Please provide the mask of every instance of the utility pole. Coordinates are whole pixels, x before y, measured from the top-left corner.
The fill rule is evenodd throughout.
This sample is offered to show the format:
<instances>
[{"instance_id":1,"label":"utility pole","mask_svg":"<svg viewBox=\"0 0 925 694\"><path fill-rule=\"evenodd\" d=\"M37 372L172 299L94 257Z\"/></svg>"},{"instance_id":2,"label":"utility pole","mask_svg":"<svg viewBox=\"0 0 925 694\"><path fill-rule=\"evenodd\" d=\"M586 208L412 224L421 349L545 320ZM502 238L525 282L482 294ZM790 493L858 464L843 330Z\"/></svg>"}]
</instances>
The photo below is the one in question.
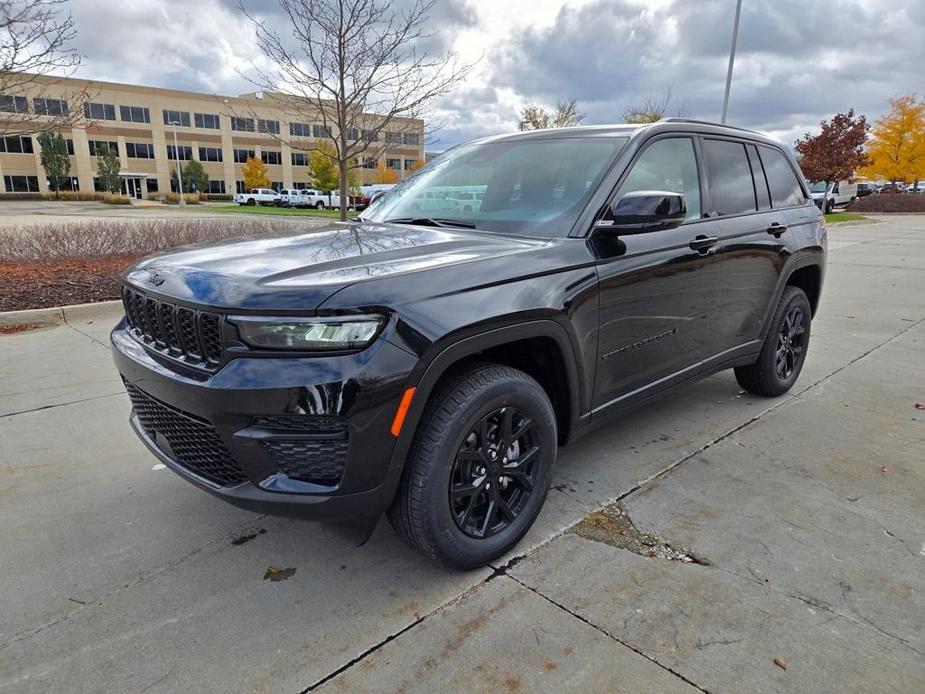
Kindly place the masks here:
<instances>
[{"instance_id":1,"label":"utility pole","mask_svg":"<svg viewBox=\"0 0 925 694\"><path fill-rule=\"evenodd\" d=\"M721 119L721 123L726 123L731 84L737 42L737 38L740 20L741 4L743 0L736 0L736 6L730 53L725 86L725 91Z\"/></svg>"},{"instance_id":2,"label":"utility pole","mask_svg":"<svg viewBox=\"0 0 925 694\"><path fill-rule=\"evenodd\" d=\"M177 170L179 193L179 201L178 203L181 207L186 205L183 193L182 169L180 163L179 151L177 141L177 127L181 124L176 121L171 121L169 125L173 126L173 131L175 147L175 155Z\"/></svg>"}]
</instances>

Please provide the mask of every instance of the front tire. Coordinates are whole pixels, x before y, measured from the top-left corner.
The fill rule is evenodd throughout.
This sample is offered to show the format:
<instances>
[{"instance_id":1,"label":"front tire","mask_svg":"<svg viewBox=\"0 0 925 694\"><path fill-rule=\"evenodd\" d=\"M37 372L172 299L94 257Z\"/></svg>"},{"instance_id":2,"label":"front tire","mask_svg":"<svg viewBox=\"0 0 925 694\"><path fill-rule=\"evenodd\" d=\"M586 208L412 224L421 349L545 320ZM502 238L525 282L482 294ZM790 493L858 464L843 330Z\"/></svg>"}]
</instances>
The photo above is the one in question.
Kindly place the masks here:
<instances>
[{"instance_id":1,"label":"front tire","mask_svg":"<svg viewBox=\"0 0 925 694\"><path fill-rule=\"evenodd\" d=\"M407 544L455 569L471 569L484 565L509 551L529 529L539 513L549 488L557 447L556 422L552 406L543 388L527 374L504 365L476 364L453 373L442 382L428 403L415 436L395 500L388 512L389 521Z\"/></svg>"},{"instance_id":2,"label":"front tire","mask_svg":"<svg viewBox=\"0 0 925 694\"><path fill-rule=\"evenodd\" d=\"M325 206L324 202L320 201L318 201L314 206L316 210L324 210Z\"/></svg>"},{"instance_id":3,"label":"front tire","mask_svg":"<svg viewBox=\"0 0 925 694\"><path fill-rule=\"evenodd\" d=\"M767 396L778 396L788 391L796 381L804 364L810 337L811 319L811 305L804 291L794 286L787 286L776 309L757 361L753 364L735 369L736 379L741 387L752 393Z\"/></svg>"}]
</instances>

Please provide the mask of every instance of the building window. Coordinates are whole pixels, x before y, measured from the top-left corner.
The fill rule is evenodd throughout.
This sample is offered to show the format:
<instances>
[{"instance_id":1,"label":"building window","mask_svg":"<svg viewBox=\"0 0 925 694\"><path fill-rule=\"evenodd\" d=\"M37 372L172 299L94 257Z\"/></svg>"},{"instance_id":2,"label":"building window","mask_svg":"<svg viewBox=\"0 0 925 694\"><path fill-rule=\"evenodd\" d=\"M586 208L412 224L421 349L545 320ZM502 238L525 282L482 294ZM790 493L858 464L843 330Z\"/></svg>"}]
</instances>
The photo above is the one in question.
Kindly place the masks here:
<instances>
[{"instance_id":1,"label":"building window","mask_svg":"<svg viewBox=\"0 0 925 694\"><path fill-rule=\"evenodd\" d=\"M210 179L206 192L210 194L225 194L226 192L225 184L224 180L216 179Z\"/></svg>"},{"instance_id":2,"label":"building window","mask_svg":"<svg viewBox=\"0 0 925 694\"><path fill-rule=\"evenodd\" d=\"M308 186L306 182L294 182L292 187L297 190L305 190L309 187Z\"/></svg>"},{"instance_id":3,"label":"building window","mask_svg":"<svg viewBox=\"0 0 925 694\"><path fill-rule=\"evenodd\" d=\"M150 116L149 109L145 107L125 106L120 106L120 118L123 122L146 123L150 123Z\"/></svg>"},{"instance_id":4,"label":"building window","mask_svg":"<svg viewBox=\"0 0 925 694\"><path fill-rule=\"evenodd\" d=\"M73 156L75 155L74 147L72 139L65 139L65 142L68 155Z\"/></svg>"},{"instance_id":5,"label":"building window","mask_svg":"<svg viewBox=\"0 0 925 694\"><path fill-rule=\"evenodd\" d=\"M194 119L195 127L199 128L216 129L220 129L219 115L213 114L194 113Z\"/></svg>"},{"instance_id":6,"label":"building window","mask_svg":"<svg viewBox=\"0 0 925 694\"><path fill-rule=\"evenodd\" d=\"M236 163L246 163L248 159L255 157L255 150L239 149L233 149L234 161Z\"/></svg>"},{"instance_id":7,"label":"building window","mask_svg":"<svg viewBox=\"0 0 925 694\"><path fill-rule=\"evenodd\" d=\"M236 193L241 194L247 193L248 191L244 181L237 180L235 184L236 189Z\"/></svg>"},{"instance_id":8,"label":"building window","mask_svg":"<svg viewBox=\"0 0 925 694\"><path fill-rule=\"evenodd\" d=\"M404 162L404 167L405 171L410 170L414 167L417 162L417 160L413 159L405 159Z\"/></svg>"},{"instance_id":9,"label":"building window","mask_svg":"<svg viewBox=\"0 0 925 694\"><path fill-rule=\"evenodd\" d=\"M271 187L275 192L279 193L283 188L283 182L279 181L276 181L272 182Z\"/></svg>"},{"instance_id":10,"label":"building window","mask_svg":"<svg viewBox=\"0 0 925 694\"><path fill-rule=\"evenodd\" d=\"M289 126L290 135L297 137L311 137L311 125L303 123L290 123Z\"/></svg>"},{"instance_id":11,"label":"building window","mask_svg":"<svg viewBox=\"0 0 925 694\"><path fill-rule=\"evenodd\" d=\"M402 136L400 132L395 132L385 131L385 140L387 144L401 144L402 140Z\"/></svg>"},{"instance_id":12,"label":"building window","mask_svg":"<svg viewBox=\"0 0 925 694\"><path fill-rule=\"evenodd\" d=\"M128 158L149 159L155 159L153 143L135 143L127 142L125 146L126 148L126 155Z\"/></svg>"},{"instance_id":13,"label":"building window","mask_svg":"<svg viewBox=\"0 0 925 694\"><path fill-rule=\"evenodd\" d=\"M189 112L185 112L173 110L165 110L163 112L164 125L172 125L175 123L183 127L190 127L190 116Z\"/></svg>"},{"instance_id":14,"label":"building window","mask_svg":"<svg viewBox=\"0 0 925 694\"><path fill-rule=\"evenodd\" d=\"M315 138L331 138L331 129L329 126L319 125L313 125L312 127Z\"/></svg>"},{"instance_id":15,"label":"building window","mask_svg":"<svg viewBox=\"0 0 925 694\"><path fill-rule=\"evenodd\" d=\"M308 157L305 153L301 152L291 152L292 166L303 166L303 167L308 165Z\"/></svg>"},{"instance_id":16,"label":"building window","mask_svg":"<svg viewBox=\"0 0 925 694\"><path fill-rule=\"evenodd\" d=\"M28 101L26 97L22 96L0 95L0 111L4 112L19 113L28 113Z\"/></svg>"},{"instance_id":17,"label":"building window","mask_svg":"<svg viewBox=\"0 0 925 694\"><path fill-rule=\"evenodd\" d=\"M255 119L231 116L230 118L231 124L231 128L233 131L248 132L255 132L255 127L254 120Z\"/></svg>"},{"instance_id":18,"label":"building window","mask_svg":"<svg viewBox=\"0 0 925 694\"><path fill-rule=\"evenodd\" d=\"M71 176L66 183L62 186L62 190L68 190L78 192L79 190L79 179L75 176Z\"/></svg>"},{"instance_id":19,"label":"building window","mask_svg":"<svg viewBox=\"0 0 925 694\"><path fill-rule=\"evenodd\" d=\"M366 169L376 169L377 165L378 159L373 157L365 157L362 166Z\"/></svg>"},{"instance_id":20,"label":"building window","mask_svg":"<svg viewBox=\"0 0 925 694\"><path fill-rule=\"evenodd\" d=\"M118 154L118 144L114 141L103 141L89 140L88 143L90 156L99 156L100 150L105 147L108 147L110 151L112 151Z\"/></svg>"},{"instance_id":21,"label":"building window","mask_svg":"<svg viewBox=\"0 0 925 694\"><path fill-rule=\"evenodd\" d=\"M179 159L182 161L188 161L192 160L192 146L178 146L179 154ZM167 145L167 158L170 160L177 160L177 148L173 145Z\"/></svg>"},{"instance_id":22,"label":"building window","mask_svg":"<svg viewBox=\"0 0 925 694\"><path fill-rule=\"evenodd\" d=\"M149 194L158 192L158 178L147 178L146 181L147 190Z\"/></svg>"},{"instance_id":23,"label":"building window","mask_svg":"<svg viewBox=\"0 0 925 694\"><path fill-rule=\"evenodd\" d=\"M33 98L33 109L36 114L52 116L61 116L67 114L68 108L66 100L43 98Z\"/></svg>"},{"instance_id":24,"label":"building window","mask_svg":"<svg viewBox=\"0 0 925 694\"><path fill-rule=\"evenodd\" d=\"M0 152L22 154L29 154L34 153L33 142L30 136L10 136L6 137L0 137Z\"/></svg>"},{"instance_id":25,"label":"building window","mask_svg":"<svg viewBox=\"0 0 925 694\"><path fill-rule=\"evenodd\" d=\"M4 181L6 192L39 192L38 178L36 176L14 175L4 175Z\"/></svg>"},{"instance_id":26,"label":"building window","mask_svg":"<svg viewBox=\"0 0 925 694\"><path fill-rule=\"evenodd\" d=\"M351 141L357 141L360 137L360 133L359 129L354 127L349 127L346 132L346 138Z\"/></svg>"},{"instance_id":27,"label":"building window","mask_svg":"<svg viewBox=\"0 0 925 694\"><path fill-rule=\"evenodd\" d=\"M400 170L401 168L401 159L393 158L389 158L386 160L386 164L389 169Z\"/></svg>"},{"instance_id":28,"label":"building window","mask_svg":"<svg viewBox=\"0 0 925 694\"><path fill-rule=\"evenodd\" d=\"M222 152L221 148L207 147L199 147L199 161L216 162L222 162L223 160Z\"/></svg>"},{"instance_id":29,"label":"building window","mask_svg":"<svg viewBox=\"0 0 925 694\"><path fill-rule=\"evenodd\" d=\"M420 137L418 133L405 133L402 137L402 141L404 145L411 145L415 146L419 145L419 141Z\"/></svg>"},{"instance_id":30,"label":"building window","mask_svg":"<svg viewBox=\"0 0 925 694\"><path fill-rule=\"evenodd\" d=\"M366 142L379 142L379 132L375 130L363 130L362 134L363 138Z\"/></svg>"},{"instance_id":31,"label":"building window","mask_svg":"<svg viewBox=\"0 0 925 694\"><path fill-rule=\"evenodd\" d=\"M278 120L270 120L258 119L258 129L260 133L280 134L280 124Z\"/></svg>"},{"instance_id":32,"label":"building window","mask_svg":"<svg viewBox=\"0 0 925 694\"><path fill-rule=\"evenodd\" d=\"M282 162L281 153L280 151L269 151L265 150L261 152L261 159L265 164L272 165L281 165Z\"/></svg>"},{"instance_id":33,"label":"building window","mask_svg":"<svg viewBox=\"0 0 925 694\"><path fill-rule=\"evenodd\" d=\"M116 121L115 106L111 104L89 102L84 104L84 114L88 119L97 120L103 120Z\"/></svg>"}]
</instances>

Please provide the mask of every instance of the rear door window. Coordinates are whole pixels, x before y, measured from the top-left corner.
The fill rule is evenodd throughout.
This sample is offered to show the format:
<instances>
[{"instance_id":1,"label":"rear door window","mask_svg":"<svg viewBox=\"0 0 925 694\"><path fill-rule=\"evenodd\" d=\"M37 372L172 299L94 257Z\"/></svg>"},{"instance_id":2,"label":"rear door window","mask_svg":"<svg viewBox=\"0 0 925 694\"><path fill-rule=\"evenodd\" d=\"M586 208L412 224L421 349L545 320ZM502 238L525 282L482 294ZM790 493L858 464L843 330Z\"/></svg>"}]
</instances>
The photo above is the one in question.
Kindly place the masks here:
<instances>
[{"instance_id":1,"label":"rear door window","mask_svg":"<svg viewBox=\"0 0 925 694\"><path fill-rule=\"evenodd\" d=\"M794 206L802 204L806 201L805 195L797 177L783 153L771 147L765 146L760 146L759 150L764 169L766 173L773 207L777 208Z\"/></svg>"},{"instance_id":2,"label":"rear door window","mask_svg":"<svg viewBox=\"0 0 925 694\"><path fill-rule=\"evenodd\" d=\"M753 177L758 206L758 210L768 210L771 208L770 195L766 176L755 145L749 144L746 147Z\"/></svg>"},{"instance_id":3,"label":"rear door window","mask_svg":"<svg viewBox=\"0 0 925 694\"><path fill-rule=\"evenodd\" d=\"M709 179L709 189L713 214L721 216L755 212L757 208L755 189L744 143L735 141L706 139L703 143Z\"/></svg>"}]
</instances>

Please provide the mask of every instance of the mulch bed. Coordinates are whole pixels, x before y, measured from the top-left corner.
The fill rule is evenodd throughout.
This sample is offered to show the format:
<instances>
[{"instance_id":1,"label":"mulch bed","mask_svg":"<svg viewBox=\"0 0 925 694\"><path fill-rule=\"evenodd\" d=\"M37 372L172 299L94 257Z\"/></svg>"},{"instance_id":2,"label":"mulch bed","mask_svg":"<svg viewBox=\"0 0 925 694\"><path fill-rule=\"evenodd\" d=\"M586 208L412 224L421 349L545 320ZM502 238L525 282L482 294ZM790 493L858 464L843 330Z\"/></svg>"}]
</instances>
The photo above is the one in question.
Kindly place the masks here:
<instances>
[{"instance_id":1,"label":"mulch bed","mask_svg":"<svg viewBox=\"0 0 925 694\"><path fill-rule=\"evenodd\" d=\"M96 258L82 258L42 261L0 261L0 312L111 300L120 298L120 280L122 272L137 260L137 255L121 255Z\"/></svg>"}]
</instances>

